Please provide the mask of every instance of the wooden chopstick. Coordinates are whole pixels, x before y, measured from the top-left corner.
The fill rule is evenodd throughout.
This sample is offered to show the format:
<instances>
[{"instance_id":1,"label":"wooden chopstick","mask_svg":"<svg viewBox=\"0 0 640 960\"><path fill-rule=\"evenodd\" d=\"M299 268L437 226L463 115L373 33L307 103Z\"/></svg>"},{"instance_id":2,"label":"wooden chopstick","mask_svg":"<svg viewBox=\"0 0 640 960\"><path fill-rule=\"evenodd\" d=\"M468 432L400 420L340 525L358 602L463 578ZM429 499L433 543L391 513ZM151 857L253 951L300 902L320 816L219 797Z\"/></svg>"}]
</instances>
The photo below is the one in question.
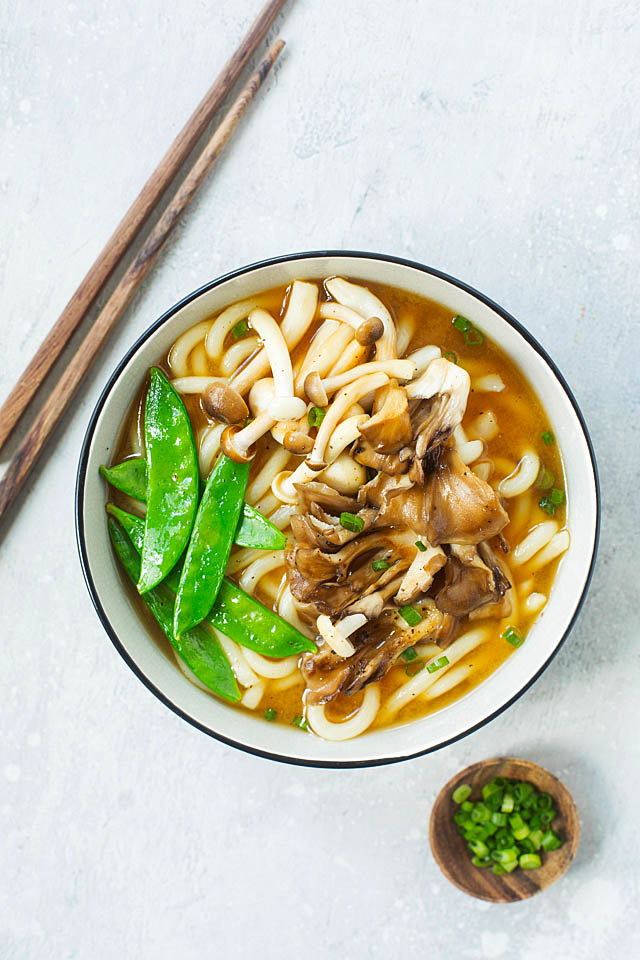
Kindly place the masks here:
<instances>
[{"instance_id":1,"label":"wooden chopstick","mask_svg":"<svg viewBox=\"0 0 640 960\"><path fill-rule=\"evenodd\" d=\"M114 232L42 343L15 386L0 408L0 450L69 339L128 248L136 234L180 168L231 90L238 77L287 0L268 0L242 41L171 145Z\"/></svg>"},{"instance_id":2,"label":"wooden chopstick","mask_svg":"<svg viewBox=\"0 0 640 960\"><path fill-rule=\"evenodd\" d=\"M245 86L206 145L182 184L149 235L137 256L120 281L81 344L10 462L7 470L0 483L0 518L2 518L17 494L80 383L144 277L149 270L178 219L190 202L260 88L284 46L284 42L278 38Z\"/></svg>"}]
</instances>

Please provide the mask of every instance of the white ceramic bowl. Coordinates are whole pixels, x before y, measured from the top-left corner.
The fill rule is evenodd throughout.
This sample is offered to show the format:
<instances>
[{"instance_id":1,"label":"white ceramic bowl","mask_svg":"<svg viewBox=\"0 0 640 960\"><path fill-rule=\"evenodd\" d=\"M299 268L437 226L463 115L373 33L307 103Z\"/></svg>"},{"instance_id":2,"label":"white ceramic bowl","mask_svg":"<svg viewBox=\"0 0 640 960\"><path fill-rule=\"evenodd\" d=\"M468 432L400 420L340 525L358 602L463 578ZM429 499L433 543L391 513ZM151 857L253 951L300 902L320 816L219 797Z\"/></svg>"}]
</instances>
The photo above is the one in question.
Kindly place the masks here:
<instances>
[{"instance_id":1,"label":"white ceramic bowl","mask_svg":"<svg viewBox=\"0 0 640 960\"><path fill-rule=\"evenodd\" d=\"M165 313L133 345L109 379L90 420L80 458L76 495L77 539L86 583L101 621L120 654L149 689L172 710L203 731L228 744L259 755L300 764L337 767L380 764L405 759L437 749L473 731L507 708L539 677L569 633L585 597L594 564L598 539L600 506L596 464L589 436L578 406L560 372L534 338L498 305L459 281L420 264L376 254L327 251L286 256L242 268L195 291ZM298 278L319 278L340 274L364 282L379 281L442 302L455 314L462 314L503 348L522 369L543 402L563 456L567 478L568 523L572 539L570 550L562 559L547 606L522 647L477 688L438 713L407 724L372 732L345 743L327 742L284 725L265 723L261 716L230 707L190 683L151 638L125 595L109 541L104 509L106 490L97 468L110 460L122 421L148 369L185 329L234 301Z\"/></svg>"}]
</instances>

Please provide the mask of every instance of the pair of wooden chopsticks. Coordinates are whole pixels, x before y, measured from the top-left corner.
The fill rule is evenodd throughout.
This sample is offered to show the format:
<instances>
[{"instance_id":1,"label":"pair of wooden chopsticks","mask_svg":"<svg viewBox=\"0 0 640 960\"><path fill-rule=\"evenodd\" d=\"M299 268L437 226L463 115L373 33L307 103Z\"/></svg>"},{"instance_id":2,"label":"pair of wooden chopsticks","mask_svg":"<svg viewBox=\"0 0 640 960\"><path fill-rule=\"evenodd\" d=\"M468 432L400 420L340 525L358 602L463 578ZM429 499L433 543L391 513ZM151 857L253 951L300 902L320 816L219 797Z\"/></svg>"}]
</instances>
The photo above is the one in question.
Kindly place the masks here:
<instances>
[{"instance_id":1,"label":"pair of wooden chopsticks","mask_svg":"<svg viewBox=\"0 0 640 960\"><path fill-rule=\"evenodd\" d=\"M109 240L47 336L0 410L0 448L9 435L87 311L130 246L140 228L154 208L232 88L246 64L266 34L286 0L270 0L263 8L243 40L172 144ZM0 484L0 519L6 513L90 366L156 258L180 216L192 199L257 93L284 46L284 42L278 38L250 78L197 158L187 175L97 317L10 462Z\"/></svg>"}]
</instances>

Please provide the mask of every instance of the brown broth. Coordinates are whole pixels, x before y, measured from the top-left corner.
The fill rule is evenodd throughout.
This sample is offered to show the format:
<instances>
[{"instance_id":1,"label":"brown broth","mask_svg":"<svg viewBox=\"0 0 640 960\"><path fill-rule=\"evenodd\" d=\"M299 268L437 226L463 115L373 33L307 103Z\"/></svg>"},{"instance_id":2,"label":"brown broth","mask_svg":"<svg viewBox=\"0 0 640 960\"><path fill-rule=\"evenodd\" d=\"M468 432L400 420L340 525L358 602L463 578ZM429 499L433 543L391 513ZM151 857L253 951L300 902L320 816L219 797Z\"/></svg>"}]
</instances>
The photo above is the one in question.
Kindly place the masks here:
<instances>
[{"instance_id":1,"label":"brown broth","mask_svg":"<svg viewBox=\"0 0 640 960\"><path fill-rule=\"evenodd\" d=\"M461 332L452 326L452 312L444 305L398 289L378 284L367 285L385 303L399 325L410 323L415 326L406 354L428 344L436 344L445 353L454 353L459 364L470 372L472 388L462 426L466 429L477 416L489 410L495 414L499 428L497 435L487 443L487 457L510 461L514 467L526 449L533 449L555 477L555 486L566 489L561 454L556 444L545 446L540 436L550 427L541 403L523 374L498 345L486 337L480 346L467 345ZM490 637L459 662L474 668L468 678L439 697L428 700L418 697L399 711L393 723L406 722L439 710L461 697L488 677L515 650L501 637L507 621L491 619L469 621L463 618L460 631L486 623L491 626ZM277 711L278 721L287 723L305 712L302 681L285 690L278 690L278 681L267 680L258 713L270 708ZM524 581L532 580L532 590L548 597L558 564L556 560L532 574L527 572L527 564L512 571L512 589L518 591ZM511 551L532 526L550 518L538 505L541 493L534 489L530 509L519 524L509 522L503 533ZM134 454L131 440L132 430L139 417L147 384L146 380L124 426L113 463L117 463ZM151 634L167 656L174 659L171 647L129 582L123 582ZM326 707L327 718L335 721L348 718L360 705L362 693L351 697L340 697ZM399 661L380 682L381 704L406 681L405 662ZM283 315L288 287L281 286L260 294L260 303L276 317ZM196 435L210 423L198 395L184 395L184 400ZM473 377L498 373L506 387L501 393L473 391ZM250 483L278 444L268 434L259 444L258 453L251 466ZM267 576L256 592L257 598L269 604L282 574L278 570ZM508 621L525 636L539 613L527 613L520 600L518 618ZM219 365L200 350L197 358L199 374L220 375ZM316 320L305 338L293 353L293 362L302 357L322 320ZM132 510L133 500L115 491L110 491L113 500L125 509ZM557 509L555 519L560 530L565 522L565 505ZM157 364L171 377L168 354ZM503 464L492 476L493 483L507 474ZM225 342L225 349L237 342L231 332ZM510 516L514 510L514 500L505 502ZM300 459L291 457L290 470Z\"/></svg>"}]
</instances>

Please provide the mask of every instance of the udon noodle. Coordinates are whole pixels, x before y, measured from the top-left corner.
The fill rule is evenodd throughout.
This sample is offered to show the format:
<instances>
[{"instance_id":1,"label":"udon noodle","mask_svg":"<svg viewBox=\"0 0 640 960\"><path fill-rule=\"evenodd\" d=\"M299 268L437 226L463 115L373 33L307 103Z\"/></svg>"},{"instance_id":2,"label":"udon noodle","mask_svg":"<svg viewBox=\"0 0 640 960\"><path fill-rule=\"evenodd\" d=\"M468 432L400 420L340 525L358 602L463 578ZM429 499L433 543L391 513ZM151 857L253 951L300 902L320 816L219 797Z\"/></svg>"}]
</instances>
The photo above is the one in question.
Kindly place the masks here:
<instances>
[{"instance_id":1,"label":"udon noodle","mask_svg":"<svg viewBox=\"0 0 640 960\"><path fill-rule=\"evenodd\" d=\"M521 372L497 345L443 306L397 289L332 277L323 281L298 281L231 305L182 333L159 364L183 399L196 437L201 477L206 480L220 453L252 460L245 499L288 536L284 551L233 547L226 575L319 645L317 653L274 660L244 648L216 631L242 692L238 707L283 723L293 722L323 738L341 741L383 726L424 717L462 696L492 673L521 643L547 602L558 562L571 543L565 524L565 486L561 457L541 404ZM251 419L231 427L217 419L204 400L211 385L223 383L248 403ZM143 391L122 432L119 460L142 454ZM174 655L153 624L157 642ZM181 662L185 676L202 686Z\"/></svg>"}]
</instances>

